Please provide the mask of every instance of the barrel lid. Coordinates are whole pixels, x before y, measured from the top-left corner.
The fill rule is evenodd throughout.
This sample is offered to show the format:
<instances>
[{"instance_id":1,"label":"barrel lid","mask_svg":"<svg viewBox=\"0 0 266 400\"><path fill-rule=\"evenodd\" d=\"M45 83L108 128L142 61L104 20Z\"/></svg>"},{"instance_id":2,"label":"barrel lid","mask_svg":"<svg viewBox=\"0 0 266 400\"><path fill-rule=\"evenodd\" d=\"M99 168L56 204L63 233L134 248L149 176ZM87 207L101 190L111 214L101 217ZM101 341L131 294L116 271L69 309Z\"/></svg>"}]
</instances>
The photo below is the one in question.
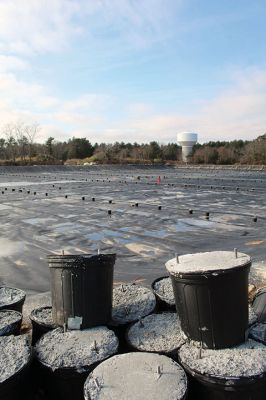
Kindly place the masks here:
<instances>
[{"instance_id":1,"label":"barrel lid","mask_svg":"<svg viewBox=\"0 0 266 400\"><path fill-rule=\"evenodd\" d=\"M163 355L148 353L139 353L137 352L118 355L114 356L97 366L87 379L84 386L85 399L95 400L108 398L115 400L125 399L130 400L140 399L153 400L179 400L184 399L187 391L187 380L185 372L181 366L169 358Z\"/></svg>"},{"instance_id":2,"label":"barrel lid","mask_svg":"<svg viewBox=\"0 0 266 400\"><path fill-rule=\"evenodd\" d=\"M182 255L177 258L173 258L166 263L166 268L171 275L179 276L183 274L197 274L212 273L217 272L217 273L232 269L251 265L251 257L244 253L238 252L237 257L234 251L213 251L209 252L205 252L190 254Z\"/></svg>"}]
</instances>

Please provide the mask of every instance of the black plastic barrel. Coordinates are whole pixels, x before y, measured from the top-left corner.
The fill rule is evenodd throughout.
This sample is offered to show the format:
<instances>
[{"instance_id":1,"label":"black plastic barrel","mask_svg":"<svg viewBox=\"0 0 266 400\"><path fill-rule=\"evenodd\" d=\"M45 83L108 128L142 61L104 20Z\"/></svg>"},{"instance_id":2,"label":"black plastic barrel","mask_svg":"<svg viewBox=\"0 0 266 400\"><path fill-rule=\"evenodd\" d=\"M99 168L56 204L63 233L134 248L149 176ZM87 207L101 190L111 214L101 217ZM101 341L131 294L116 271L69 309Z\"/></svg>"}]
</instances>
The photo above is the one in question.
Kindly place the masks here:
<instances>
[{"instance_id":1,"label":"black plastic barrel","mask_svg":"<svg viewBox=\"0 0 266 400\"><path fill-rule=\"evenodd\" d=\"M1 300L0 303L0 310L4 310L5 309L17 311L21 313L22 313L22 311L26 296L26 294L23 290L16 288L8 287L4 286L0 286L0 291L5 290L7 290L12 291L14 295L13 299L11 298L9 299L11 300L5 303L1 303Z\"/></svg>"},{"instance_id":2,"label":"black plastic barrel","mask_svg":"<svg viewBox=\"0 0 266 400\"><path fill-rule=\"evenodd\" d=\"M265 400L266 396L266 377L264 373L258 376L248 377L242 377L233 379L231 378L214 377L207 374L201 374L188 367L187 365L181 364L184 368L188 375L189 381L189 393L188 400L195 400L199 399L210 400Z\"/></svg>"},{"instance_id":3,"label":"black plastic barrel","mask_svg":"<svg viewBox=\"0 0 266 400\"><path fill-rule=\"evenodd\" d=\"M52 307L46 306L45 307L41 307L32 311L30 315L30 319L32 324L32 345L33 345L39 340L41 336L53 329L54 329L58 326L52 322ZM51 321L45 321L45 322L39 318L38 317L38 313L44 311L51 312Z\"/></svg>"},{"instance_id":4,"label":"black plastic barrel","mask_svg":"<svg viewBox=\"0 0 266 400\"><path fill-rule=\"evenodd\" d=\"M171 274L177 312L180 318L182 328L188 339L201 342L203 347L214 349L218 349L232 347L245 341L248 324L248 276L251 264L250 260L243 265L236 268L221 269L217 270L193 273L183 273L179 275L175 275Z\"/></svg>"},{"instance_id":5,"label":"black plastic barrel","mask_svg":"<svg viewBox=\"0 0 266 400\"><path fill-rule=\"evenodd\" d=\"M0 320L5 317L5 315L13 314L12 315L12 320L11 318L9 323L4 324L0 323L0 336L15 335L19 335L21 327L22 319L22 314L16 311L12 310L1 310L0 313Z\"/></svg>"},{"instance_id":6,"label":"black plastic barrel","mask_svg":"<svg viewBox=\"0 0 266 400\"><path fill-rule=\"evenodd\" d=\"M257 322L266 322L266 287L262 287L264 288L259 289L254 299L252 304L253 310L257 316Z\"/></svg>"},{"instance_id":7,"label":"black plastic barrel","mask_svg":"<svg viewBox=\"0 0 266 400\"><path fill-rule=\"evenodd\" d=\"M87 328L99 325L104 325L111 319L112 313L113 272L116 254L101 254L97 255L87 254L81 255L54 255L48 256L48 263L50 268L53 315L53 322L59 325L68 324L68 318L82 317L80 328Z\"/></svg>"}]
</instances>

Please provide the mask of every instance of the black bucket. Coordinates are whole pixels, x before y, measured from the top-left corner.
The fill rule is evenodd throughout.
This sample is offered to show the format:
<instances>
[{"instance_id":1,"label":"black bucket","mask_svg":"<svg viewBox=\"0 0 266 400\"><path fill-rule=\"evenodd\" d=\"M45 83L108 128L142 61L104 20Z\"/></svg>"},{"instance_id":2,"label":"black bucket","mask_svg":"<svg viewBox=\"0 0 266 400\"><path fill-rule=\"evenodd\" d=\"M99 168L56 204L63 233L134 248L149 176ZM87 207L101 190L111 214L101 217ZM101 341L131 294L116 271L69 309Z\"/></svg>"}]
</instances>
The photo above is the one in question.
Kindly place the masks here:
<instances>
[{"instance_id":1,"label":"black bucket","mask_svg":"<svg viewBox=\"0 0 266 400\"><path fill-rule=\"evenodd\" d=\"M189 393L188 400L200 399L209 400L265 400L266 392L266 375L264 374L258 376L235 378L236 379L216 377L206 374L202 374L198 373L184 364L181 364L184 368L188 375L189 381Z\"/></svg>"},{"instance_id":2,"label":"black bucket","mask_svg":"<svg viewBox=\"0 0 266 400\"><path fill-rule=\"evenodd\" d=\"M257 316L257 322L266 322L266 287L259 289L258 292L257 292L252 304L253 310Z\"/></svg>"},{"instance_id":3,"label":"black bucket","mask_svg":"<svg viewBox=\"0 0 266 400\"><path fill-rule=\"evenodd\" d=\"M114 334L104 327L97 327L82 331L73 331L64 333L61 328L52 331L43 336L37 343L35 347L36 365L36 369L39 387L41 388L49 400L83 400L83 389L84 383L89 373L101 362L117 352L118 345L118 341ZM71 364L66 365L61 361L57 363L57 358L55 360L56 364L49 362L49 355L54 347L59 349L57 357L64 357L67 352L71 352ZM70 333L77 336L74 346L69 350L67 343L68 338L63 337L58 342L54 338L57 334L62 335L67 335ZM92 358L90 352L94 351L89 341L93 334L102 346L98 348L98 356ZM48 360L39 356L38 349L44 349L46 345L46 352L48 349ZM81 345L85 350L85 355L81 361L79 352ZM99 339L103 331L106 339ZM63 344L63 349L59 348ZM76 358L81 363L77 363Z\"/></svg>"},{"instance_id":4,"label":"black bucket","mask_svg":"<svg viewBox=\"0 0 266 400\"><path fill-rule=\"evenodd\" d=\"M22 313L22 311L26 296L26 294L23 290L15 288L3 286L0 286L0 292L3 291L7 291L13 295L11 296L10 294L10 300L6 301L8 302L2 303L0 300L0 310L4 310L5 309L17 311L21 313Z\"/></svg>"},{"instance_id":5,"label":"black bucket","mask_svg":"<svg viewBox=\"0 0 266 400\"><path fill-rule=\"evenodd\" d=\"M95 364L87 368L82 371L79 371L75 368L66 368L58 369L52 372L51 368L43 363L38 363L36 369L38 376L42 394L45 399L54 400L83 400L83 387L88 374L99 364Z\"/></svg>"},{"instance_id":6,"label":"black bucket","mask_svg":"<svg viewBox=\"0 0 266 400\"><path fill-rule=\"evenodd\" d=\"M169 280L172 288L171 279L169 276L164 276L159 278L158 278L153 281L151 286L154 294L155 294L157 303L157 310L160 311L175 311L176 307L175 305L174 294L173 295L173 299L171 299L163 293L156 288L156 287L161 281L166 280L170 279Z\"/></svg>"},{"instance_id":7,"label":"black bucket","mask_svg":"<svg viewBox=\"0 0 266 400\"><path fill-rule=\"evenodd\" d=\"M22 319L22 314L17 311L11 310L1 310L0 312L0 336L15 335L19 335L21 327ZM4 320L6 315L10 315L11 317L10 322L6 321L8 322L4 324L1 322L2 318Z\"/></svg>"},{"instance_id":8,"label":"black bucket","mask_svg":"<svg viewBox=\"0 0 266 400\"><path fill-rule=\"evenodd\" d=\"M46 306L45 307L41 307L33 310L30 315L30 319L32 324L32 343L33 345L39 340L41 336L53 329L54 329L58 326L52 322L52 307ZM43 312L44 311L50 312L51 316L51 321L43 321L42 319L38 318L39 313Z\"/></svg>"},{"instance_id":9,"label":"black bucket","mask_svg":"<svg viewBox=\"0 0 266 400\"><path fill-rule=\"evenodd\" d=\"M31 386L30 377L30 369L31 365L29 363L11 377L3 382L0 382L0 400L20 400L29 399L33 395Z\"/></svg>"},{"instance_id":10,"label":"black bucket","mask_svg":"<svg viewBox=\"0 0 266 400\"><path fill-rule=\"evenodd\" d=\"M28 399L33 394L31 385L30 381L30 377L31 365L32 358L30 350L29 351L28 359L19 366L15 373L14 373L2 382L0 382L0 400L21 400ZM12 352L12 357L16 358L16 352ZM22 336L18 336L19 340L23 340Z\"/></svg>"},{"instance_id":11,"label":"black bucket","mask_svg":"<svg viewBox=\"0 0 266 400\"><path fill-rule=\"evenodd\" d=\"M217 270L193 273L183 273L179 275L171 275L172 282L175 298L176 307L181 323L181 327L188 339L200 342L203 347L214 349L226 348L235 346L245 341L248 327L248 276L251 262L248 262L243 265L236 268L221 269Z\"/></svg>"},{"instance_id":12,"label":"black bucket","mask_svg":"<svg viewBox=\"0 0 266 400\"><path fill-rule=\"evenodd\" d=\"M51 278L52 303L53 311L53 322L59 325L68 324L70 318L81 317L81 323L80 328L84 329L95 326L104 325L111 319L112 309L113 273L116 254L101 254L97 255L85 254L83 255L54 255L48 256L48 263L50 268Z\"/></svg>"}]
</instances>

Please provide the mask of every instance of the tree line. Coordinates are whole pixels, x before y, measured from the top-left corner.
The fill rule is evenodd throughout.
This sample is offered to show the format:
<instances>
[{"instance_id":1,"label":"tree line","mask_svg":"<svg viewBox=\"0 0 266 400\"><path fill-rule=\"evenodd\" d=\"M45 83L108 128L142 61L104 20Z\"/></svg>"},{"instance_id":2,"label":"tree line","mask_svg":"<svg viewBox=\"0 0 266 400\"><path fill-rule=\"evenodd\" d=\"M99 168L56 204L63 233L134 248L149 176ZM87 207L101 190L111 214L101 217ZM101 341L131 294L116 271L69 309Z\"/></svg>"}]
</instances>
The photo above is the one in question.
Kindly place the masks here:
<instances>
[{"instance_id":1,"label":"tree line","mask_svg":"<svg viewBox=\"0 0 266 400\"><path fill-rule=\"evenodd\" d=\"M88 162L103 163L137 163L141 164L174 163L182 162L181 147L175 143L161 144L155 141L145 144L117 142L111 144L101 143L92 144L87 138L80 138L74 137L66 141L58 141L52 136L47 139L45 143L38 143L37 138L40 131L40 127L37 123L29 124L19 122L5 125L0 132L0 163L8 165L45 164L72 163L72 164ZM238 163L247 164L266 164L266 134L265 134L252 141L235 140L230 142L222 141L213 141L202 144L197 144L193 147L193 151L187 163L202 164L234 164Z\"/></svg>"}]
</instances>

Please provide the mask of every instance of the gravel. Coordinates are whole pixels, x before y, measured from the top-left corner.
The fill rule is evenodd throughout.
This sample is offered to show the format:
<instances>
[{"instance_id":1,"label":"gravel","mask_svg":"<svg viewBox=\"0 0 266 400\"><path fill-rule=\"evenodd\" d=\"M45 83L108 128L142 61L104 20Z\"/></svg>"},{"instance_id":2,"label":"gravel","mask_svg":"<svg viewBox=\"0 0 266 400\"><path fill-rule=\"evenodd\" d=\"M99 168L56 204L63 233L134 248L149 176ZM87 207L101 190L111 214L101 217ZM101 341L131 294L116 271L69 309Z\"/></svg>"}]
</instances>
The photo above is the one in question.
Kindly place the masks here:
<instances>
[{"instance_id":1,"label":"gravel","mask_svg":"<svg viewBox=\"0 0 266 400\"><path fill-rule=\"evenodd\" d=\"M0 336L2 336L8 334L9 334L10 330L11 329L13 324L20 323L18 322L22 319L22 315L19 312L11 310L3 310L1 311L0 312Z\"/></svg>"},{"instance_id":2,"label":"gravel","mask_svg":"<svg viewBox=\"0 0 266 400\"><path fill-rule=\"evenodd\" d=\"M161 299L167 303L171 306L173 306L175 305L175 301L174 294L170 277L166 277L156 282L155 283L153 287L154 290L156 295Z\"/></svg>"},{"instance_id":3,"label":"gravel","mask_svg":"<svg viewBox=\"0 0 266 400\"><path fill-rule=\"evenodd\" d=\"M54 324L52 316L52 307L43 307L35 309L31 312L30 318L39 324L45 325L49 327L56 328L57 326L58 325Z\"/></svg>"},{"instance_id":4,"label":"gravel","mask_svg":"<svg viewBox=\"0 0 266 400\"><path fill-rule=\"evenodd\" d=\"M179 256L179 262L174 258L170 260L166 263L166 267L169 273L173 275L179 276L185 273L191 273L212 272L221 270L225 270L233 268L241 267L250 263L251 263L251 259L248 255L239 252L236 258L234 251L213 251L211 252L198 253L183 255Z\"/></svg>"},{"instance_id":5,"label":"gravel","mask_svg":"<svg viewBox=\"0 0 266 400\"><path fill-rule=\"evenodd\" d=\"M168 312L157 314L152 314L144 318L130 327L127 334L127 337L129 344L139 350L143 351L152 352L171 353L178 350L185 341L181 330L179 318L178 318L176 313Z\"/></svg>"},{"instance_id":6,"label":"gravel","mask_svg":"<svg viewBox=\"0 0 266 400\"><path fill-rule=\"evenodd\" d=\"M187 380L186 375L182 367L171 359L162 355L147 353L129 353L112 357L99 365L95 369L89 376L85 382L84 391L86 400L144 400L178 400L183 399L187 390Z\"/></svg>"},{"instance_id":7,"label":"gravel","mask_svg":"<svg viewBox=\"0 0 266 400\"><path fill-rule=\"evenodd\" d=\"M243 377L250 377L262 374L266 372L266 346L253 340L250 339L246 342L236 347L217 350L205 349L201 349L201 359L200 356L200 347L198 347L194 344L184 344L179 351L180 362L192 369L192 370L201 374L207 374L216 377L233 379Z\"/></svg>"},{"instance_id":8,"label":"gravel","mask_svg":"<svg viewBox=\"0 0 266 400\"><path fill-rule=\"evenodd\" d=\"M144 317L153 312L156 306L156 300L155 296L150 289L140 286L133 284L124 284L118 286L114 288L113 293L113 301L112 320L112 324L117 325L121 325L126 324L130 322L134 322L143 317Z\"/></svg>"},{"instance_id":9,"label":"gravel","mask_svg":"<svg viewBox=\"0 0 266 400\"><path fill-rule=\"evenodd\" d=\"M16 336L10 335L12 336L6 336L0 337L0 382L4 382L6 380L11 377L25 366L27 365L30 360L31 354L31 348L28 341L28 337L26 335Z\"/></svg>"},{"instance_id":10,"label":"gravel","mask_svg":"<svg viewBox=\"0 0 266 400\"><path fill-rule=\"evenodd\" d=\"M35 344L35 354L38 360L48 366L53 370L70 367L77 369L78 372L86 371L88 367L116 353L118 348L118 340L114 333L105 327L98 327L79 331L68 331L64 332L62 328L58 328L47 333Z\"/></svg>"},{"instance_id":11,"label":"gravel","mask_svg":"<svg viewBox=\"0 0 266 400\"><path fill-rule=\"evenodd\" d=\"M19 289L15 288L4 287L0 287L0 307L2 307L10 305L15 303L21 300L26 296L25 292Z\"/></svg>"}]
</instances>

